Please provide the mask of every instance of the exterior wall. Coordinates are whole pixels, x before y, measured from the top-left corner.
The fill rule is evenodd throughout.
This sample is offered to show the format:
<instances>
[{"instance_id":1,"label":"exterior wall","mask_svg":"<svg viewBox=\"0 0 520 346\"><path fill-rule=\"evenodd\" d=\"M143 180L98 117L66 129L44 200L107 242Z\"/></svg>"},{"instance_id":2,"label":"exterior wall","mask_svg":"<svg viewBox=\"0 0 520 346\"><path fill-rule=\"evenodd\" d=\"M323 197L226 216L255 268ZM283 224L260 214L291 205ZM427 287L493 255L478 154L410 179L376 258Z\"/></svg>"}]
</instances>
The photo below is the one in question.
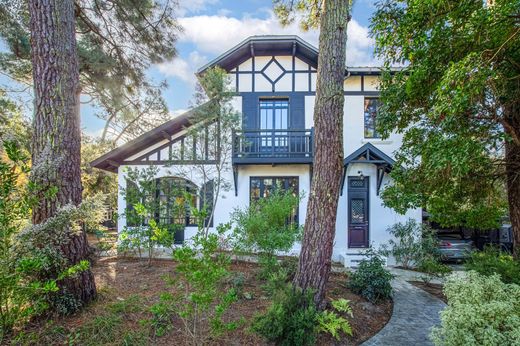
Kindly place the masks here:
<instances>
[{"instance_id":1,"label":"exterior wall","mask_svg":"<svg viewBox=\"0 0 520 346\"><path fill-rule=\"evenodd\" d=\"M299 192L304 195L300 202L299 211L299 224L304 224L310 185L309 165L282 165L273 167L268 165L252 165L250 166L244 166L239 172L237 183L237 197L233 188L227 191L222 191L216 205L213 231L217 225L230 221L230 214L237 208L243 208L249 205L250 197L250 177L273 177L296 176L299 178ZM160 166L155 178L168 177L181 177L191 181L200 188L204 181L199 173L197 166L187 165L179 165L174 167ZM148 166L142 165L135 165L133 166L120 166L118 176L120 191L118 198L118 210L120 217L118 224L118 232L121 232L126 225L124 214L126 207L126 202L120 190L126 188L126 172L128 168L135 169L144 169ZM185 239L188 239L194 235L197 230L196 227L186 227L185 232ZM233 185L233 180L232 171L230 170L224 175L227 182ZM298 253L300 246L297 244L290 253Z\"/></svg>"},{"instance_id":2,"label":"exterior wall","mask_svg":"<svg viewBox=\"0 0 520 346\"><path fill-rule=\"evenodd\" d=\"M295 129L311 129L314 125L313 116L315 97L316 69L298 58L290 56L259 56L247 60L229 72L231 85L238 95L233 101L234 108L242 111L243 117L242 125L244 129L258 129L258 100L262 97L288 97L290 102L289 127ZM361 75L347 77L344 84L345 95L343 139L345 158L366 143L371 143L388 155L394 157L393 152L401 146L402 136L395 134L386 140L374 138L364 138L364 96L378 97L378 76ZM310 172L309 165L244 165L238 167L237 197L233 188L229 191L223 191L215 208L214 226L228 221L234 209L249 206L250 178L254 176L274 177L279 176L299 176L299 192L304 194L299 207L299 223L304 224L310 185ZM369 177L369 243L376 247L389 240L388 227L411 218L421 221L421 210L413 210L404 215L399 215L392 210L383 206L381 198L376 194L377 174L375 165L355 163L348 167L346 176L359 176L361 171L363 176ZM348 184L346 183L339 201L333 259L337 261L342 253L358 253L362 249L348 249ZM186 164L170 167L161 166L157 177L175 176L184 177L200 187L202 183L201 177L197 175L195 167ZM125 166L120 166L119 171L119 186L125 188ZM119 215L124 215L125 205L124 199L120 194L118 202ZM185 231L185 239L191 237L197 229L189 226ZM225 177L233 187L233 175L231 167ZM126 224L122 218L118 224L119 232ZM298 253L301 245L297 244L290 253ZM389 177L384 175L383 186L390 183ZM152 147L133 156L137 157L153 149ZM132 166L143 168L147 166Z\"/></svg>"}]
</instances>

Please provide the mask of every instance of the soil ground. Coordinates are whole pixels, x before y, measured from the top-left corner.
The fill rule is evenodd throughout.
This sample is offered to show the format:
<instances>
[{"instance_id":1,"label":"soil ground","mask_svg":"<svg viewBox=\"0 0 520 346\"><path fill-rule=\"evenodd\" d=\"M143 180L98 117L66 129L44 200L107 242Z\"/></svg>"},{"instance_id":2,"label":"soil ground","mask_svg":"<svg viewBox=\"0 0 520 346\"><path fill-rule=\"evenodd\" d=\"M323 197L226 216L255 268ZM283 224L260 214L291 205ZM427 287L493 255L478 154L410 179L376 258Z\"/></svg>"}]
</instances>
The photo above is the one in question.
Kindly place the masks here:
<instances>
[{"instance_id":1,"label":"soil ground","mask_svg":"<svg viewBox=\"0 0 520 346\"><path fill-rule=\"evenodd\" d=\"M165 284L164 277L174 275L175 262L168 260L157 260L149 267L136 259L116 257L107 257L97 260L93 267L99 295L97 300L81 312L68 317L59 317L36 322L18 334L18 339L11 344L50 345L174 345L187 345L188 341L183 335L180 320L173 320L173 327L160 337L153 335L149 322L152 316L148 307L157 302L161 293L173 289ZM254 316L267 310L271 303L270 299L262 287L266 282L258 279L259 268L257 264L237 261L232 263L231 270L233 274L242 273L244 280L241 297L225 314L225 319L230 321L243 319L245 322L235 331L225 334L217 340L209 340L210 345L268 345L261 337L249 331L250 323ZM351 293L347 287L348 275L343 273L332 273L328 286L327 295L328 300L343 298L350 300L354 318L349 318L354 336L343 336L339 342L327 335L320 334L317 345L358 345L377 333L388 321L392 313L392 302L388 301L375 305L358 295Z\"/></svg>"},{"instance_id":2,"label":"soil ground","mask_svg":"<svg viewBox=\"0 0 520 346\"><path fill-rule=\"evenodd\" d=\"M443 285L435 283L427 283L420 281L408 281L408 282L417 287L427 292L443 301L443 302L447 304L447 299L443 292Z\"/></svg>"}]
</instances>

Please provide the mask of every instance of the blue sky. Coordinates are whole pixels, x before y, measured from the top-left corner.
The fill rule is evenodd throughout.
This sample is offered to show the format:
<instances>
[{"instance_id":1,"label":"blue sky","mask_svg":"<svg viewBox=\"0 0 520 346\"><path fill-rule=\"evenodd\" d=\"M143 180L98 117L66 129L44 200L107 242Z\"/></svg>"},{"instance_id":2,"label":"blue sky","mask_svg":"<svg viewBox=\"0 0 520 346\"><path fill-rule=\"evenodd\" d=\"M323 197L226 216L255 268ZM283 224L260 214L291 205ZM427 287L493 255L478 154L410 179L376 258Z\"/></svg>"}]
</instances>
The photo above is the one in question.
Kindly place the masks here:
<instances>
[{"instance_id":1,"label":"blue sky","mask_svg":"<svg viewBox=\"0 0 520 346\"><path fill-rule=\"evenodd\" d=\"M272 0L179 0L178 19L185 31L180 35L177 45L178 56L171 61L151 67L149 71L149 77L157 81L168 80L168 89L163 93L172 117L188 109L193 98L195 79L194 72L206 63L251 35L296 34L316 46L318 45L318 31L302 32L296 24L282 29L272 12ZM368 28L370 17L373 12L375 0L354 0L352 19L348 26L347 66L372 66L377 65L372 53L373 49L373 41L368 38ZM85 132L90 135L99 135L105 122L94 116L94 108L88 104L82 106L82 126Z\"/></svg>"}]
</instances>

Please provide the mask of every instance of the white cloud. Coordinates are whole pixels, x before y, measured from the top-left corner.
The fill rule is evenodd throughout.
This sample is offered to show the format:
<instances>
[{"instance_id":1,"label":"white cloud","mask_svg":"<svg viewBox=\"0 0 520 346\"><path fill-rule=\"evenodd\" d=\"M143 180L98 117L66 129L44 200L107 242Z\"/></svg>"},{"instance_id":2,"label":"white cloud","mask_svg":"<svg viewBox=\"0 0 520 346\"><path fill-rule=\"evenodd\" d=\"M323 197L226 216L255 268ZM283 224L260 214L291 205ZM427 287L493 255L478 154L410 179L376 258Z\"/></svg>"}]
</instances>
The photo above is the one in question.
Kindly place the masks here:
<instances>
[{"instance_id":1,"label":"white cloud","mask_svg":"<svg viewBox=\"0 0 520 346\"><path fill-rule=\"evenodd\" d=\"M181 42L193 43L198 51L218 56L248 37L255 35L275 35L286 34L297 35L314 46L318 47L318 31L302 32L297 23L291 25L287 27L282 27L273 13L269 11L270 15L264 19L247 16L240 19L223 15L203 15L180 18L179 20L185 31L180 38ZM369 32L368 28L360 25L356 20L352 20L348 25L347 59L347 65L374 65L375 61L372 55L373 40L368 36Z\"/></svg>"},{"instance_id":2,"label":"white cloud","mask_svg":"<svg viewBox=\"0 0 520 346\"><path fill-rule=\"evenodd\" d=\"M182 80L188 83L192 86L196 83L196 78L194 74L196 70L207 62L207 58L196 51L192 51L189 55L188 59L177 57L172 60L168 62L162 63L157 65L158 70L166 76L177 77Z\"/></svg>"}]
</instances>

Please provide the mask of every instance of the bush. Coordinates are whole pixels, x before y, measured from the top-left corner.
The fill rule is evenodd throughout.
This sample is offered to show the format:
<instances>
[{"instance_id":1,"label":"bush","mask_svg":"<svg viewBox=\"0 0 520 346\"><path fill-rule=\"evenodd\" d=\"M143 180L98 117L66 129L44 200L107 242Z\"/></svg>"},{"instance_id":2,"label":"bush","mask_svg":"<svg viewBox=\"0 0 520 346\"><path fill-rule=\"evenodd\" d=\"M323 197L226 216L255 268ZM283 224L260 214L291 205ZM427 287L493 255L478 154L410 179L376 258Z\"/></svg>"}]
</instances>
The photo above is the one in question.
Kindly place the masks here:
<instances>
[{"instance_id":1,"label":"bush","mask_svg":"<svg viewBox=\"0 0 520 346\"><path fill-rule=\"evenodd\" d=\"M389 271L384 268L384 261L378 255L372 254L369 259L361 261L357 270L351 274L348 283L348 287L355 293L360 294L369 301L373 303L390 298L392 293L391 281L393 276Z\"/></svg>"},{"instance_id":2,"label":"bush","mask_svg":"<svg viewBox=\"0 0 520 346\"><path fill-rule=\"evenodd\" d=\"M313 300L313 292L303 292L290 286L288 286L274 298L272 305L266 313L255 318L252 325L252 330L266 339L279 345L311 345L315 343L316 339L318 312L315 307Z\"/></svg>"},{"instance_id":3,"label":"bush","mask_svg":"<svg viewBox=\"0 0 520 346\"><path fill-rule=\"evenodd\" d=\"M466 270L474 270L482 275L489 276L496 274L498 274L504 283L512 283L520 285L520 262L516 260L511 256L495 247L488 246L481 252L476 251L472 253L469 259L465 263Z\"/></svg>"},{"instance_id":4,"label":"bush","mask_svg":"<svg viewBox=\"0 0 520 346\"><path fill-rule=\"evenodd\" d=\"M422 280L428 285L434 278L441 279L452 273L452 269L448 266L439 262L439 261L432 259L427 259L422 261L418 267L418 270L426 274L422 276Z\"/></svg>"},{"instance_id":5,"label":"bush","mask_svg":"<svg viewBox=\"0 0 520 346\"><path fill-rule=\"evenodd\" d=\"M294 210L298 207L299 197L294 195L291 191L283 191L276 189L270 196L251 203L249 207L243 210L239 209L235 210L233 214L233 220L236 225L234 232L234 244L235 250L244 251L253 251L259 253L259 262L262 267L262 276L264 277L276 270L278 264L276 256L276 251L286 251L290 250L294 243L301 238L302 230L291 218L294 214Z\"/></svg>"},{"instance_id":6,"label":"bush","mask_svg":"<svg viewBox=\"0 0 520 346\"><path fill-rule=\"evenodd\" d=\"M390 248L385 247L381 252L386 256L391 255L395 257L397 263L403 267L409 269L420 265L422 261L440 260L440 254L438 248L438 241L435 236L433 230L425 225L419 224L413 219L409 219L406 223L397 223L387 230L395 239L391 239L388 244Z\"/></svg>"},{"instance_id":7,"label":"bush","mask_svg":"<svg viewBox=\"0 0 520 346\"><path fill-rule=\"evenodd\" d=\"M512 284L504 284L498 275L484 276L474 271L469 271L466 277L450 276L445 284L444 291L448 300L448 307L441 312L441 326L432 329L432 341L437 345L453 346L457 345L520 345L520 286Z\"/></svg>"}]
</instances>

